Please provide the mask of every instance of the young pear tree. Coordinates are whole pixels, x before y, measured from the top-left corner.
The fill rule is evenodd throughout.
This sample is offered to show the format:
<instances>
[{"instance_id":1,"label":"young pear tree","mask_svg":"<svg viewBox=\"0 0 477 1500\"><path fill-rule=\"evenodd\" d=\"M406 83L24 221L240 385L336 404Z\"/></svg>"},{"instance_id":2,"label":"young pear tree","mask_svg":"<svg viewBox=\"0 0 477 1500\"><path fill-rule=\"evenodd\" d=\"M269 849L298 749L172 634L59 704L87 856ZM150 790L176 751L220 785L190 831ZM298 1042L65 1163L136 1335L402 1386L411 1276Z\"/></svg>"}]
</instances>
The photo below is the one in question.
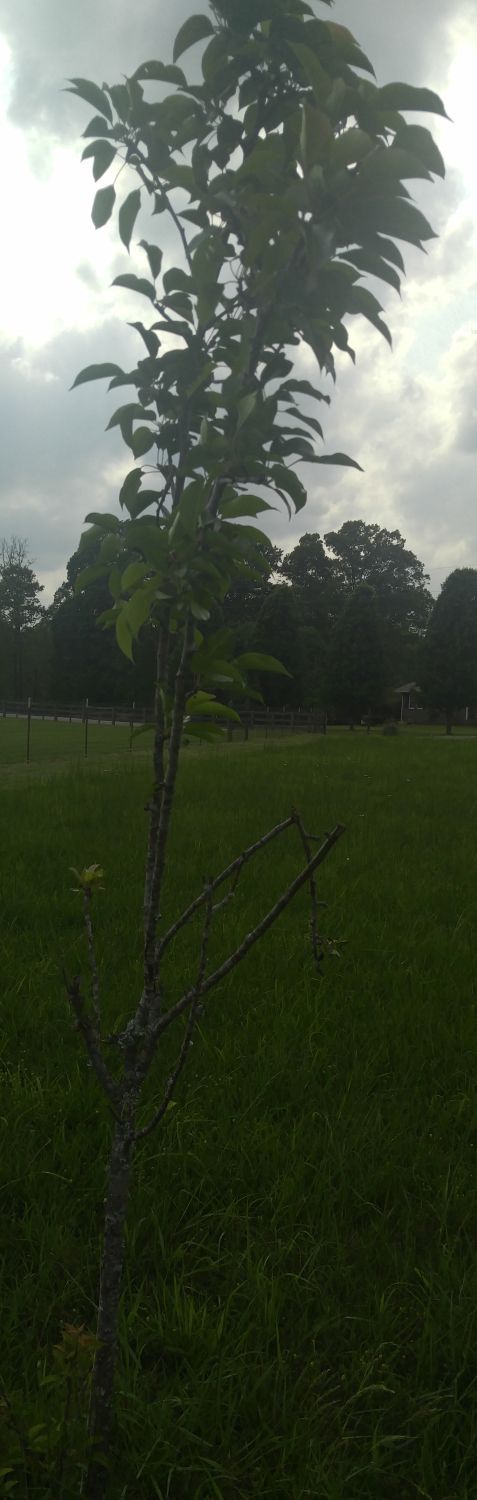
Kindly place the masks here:
<instances>
[{"instance_id":1,"label":"young pear tree","mask_svg":"<svg viewBox=\"0 0 477 1500\"><path fill-rule=\"evenodd\" d=\"M95 181L108 178L96 191L91 216L99 229L118 208L119 239L129 253L138 217L150 212L161 233L139 239L143 267L117 275L114 284L140 296L150 315L134 323L144 349L135 367L126 371L109 362L82 370L74 385L106 378L112 391L130 392L108 423L119 428L134 462L119 492L120 514L90 514L82 545L99 544L99 558L76 582L80 590L97 577L107 578L112 602L103 619L129 659L142 626L151 619L158 634L153 763L143 909L143 981L136 1011L105 1052L91 912L97 867L79 873L91 968L91 1006L78 977L66 983L77 1026L115 1119L106 1198L95 1365L90 1406L91 1461L84 1488L89 1500L104 1494L104 1458L110 1445L125 1221L133 1156L138 1144L162 1120L188 1054L194 1026L207 995L241 961L304 884L311 886L314 957L324 952L317 933L314 873L342 832L339 826L313 851L297 812L257 841L209 883L166 933L161 928L160 913L182 736L215 739L234 711L215 696L251 696L247 673L281 670L277 662L252 651L232 660L228 632L208 633L209 616L237 581L260 575L266 538L254 523L279 501L290 515L305 506L306 494L295 464L354 464L346 455L316 452L323 431L314 410L331 399L314 380L304 380L294 364L306 346L322 374L335 378L334 348L354 356L348 333L349 318L362 315L391 342L380 303L364 283L368 273L399 290L404 261L394 238L422 247L434 234L403 183L444 174L443 160L427 128L406 122L405 111L446 113L436 94L401 83L378 87L371 63L347 29L317 15L308 0L213 0L205 14L188 17L176 39L172 64L148 59L121 83L112 86L74 77L70 90L96 111L84 131ZM208 968L210 930L217 907L232 893L244 864L288 828L297 828L307 863L280 899L215 971ZM165 992L163 961L173 939L196 914L204 919L194 982L172 1002ZM144 1118L143 1086L166 1030L176 1021L184 1025L177 1061L150 1118ZM191 47L197 48L192 82L179 63Z\"/></svg>"}]
</instances>

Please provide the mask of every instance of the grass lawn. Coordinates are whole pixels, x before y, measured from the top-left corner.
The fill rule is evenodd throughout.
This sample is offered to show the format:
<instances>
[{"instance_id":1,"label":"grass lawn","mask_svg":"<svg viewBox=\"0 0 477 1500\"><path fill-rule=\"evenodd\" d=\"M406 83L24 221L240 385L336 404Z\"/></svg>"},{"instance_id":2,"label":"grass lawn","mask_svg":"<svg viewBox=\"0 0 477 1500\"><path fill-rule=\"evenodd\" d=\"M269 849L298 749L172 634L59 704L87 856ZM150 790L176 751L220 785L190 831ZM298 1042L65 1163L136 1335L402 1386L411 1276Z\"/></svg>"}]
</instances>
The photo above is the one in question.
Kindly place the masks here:
<instances>
[{"instance_id":1,"label":"grass lawn","mask_svg":"<svg viewBox=\"0 0 477 1500\"><path fill-rule=\"evenodd\" d=\"M390 740L376 732L186 753L173 829L173 855L165 918L247 843L296 805L317 834L341 820L348 830L320 874L324 928L343 948L317 980L312 967L305 894L208 1004L173 1111L139 1151L128 1233L113 1500L402 1500L474 1500L477 1492L477 1282L476 745L404 733ZM63 1323L93 1327L109 1119L68 1018L60 970L87 973L80 907L68 866L101 862L106 889L96 897L98 944L107 1030L127 1015L140 987L140 919L149 768L140 739L137 757L50 777L4 775L0 781L2 904L1 908L0 1165L2 1184L2 1383L10 1404L0 1416L0 1452L13 1453L12 1415L28 1428L45 1421L49 1439L63 1393L42 1381L56 1371L54 1352ZM297 839L289 835L245 872L235 903L219 920L215 951L245 932L302 861ZM65 1499L78 1493L77 1480L27 1483L21 1469L0 1479L0 1496ZM171 999L193 971L198 933L171 960L167 982ZM76 733L76 726L33 725L41 732ZM107 728L97 734L126 739L129 730ZM171 1064L167 1047L155 1084Z\"/></svg>"}]
</instances>

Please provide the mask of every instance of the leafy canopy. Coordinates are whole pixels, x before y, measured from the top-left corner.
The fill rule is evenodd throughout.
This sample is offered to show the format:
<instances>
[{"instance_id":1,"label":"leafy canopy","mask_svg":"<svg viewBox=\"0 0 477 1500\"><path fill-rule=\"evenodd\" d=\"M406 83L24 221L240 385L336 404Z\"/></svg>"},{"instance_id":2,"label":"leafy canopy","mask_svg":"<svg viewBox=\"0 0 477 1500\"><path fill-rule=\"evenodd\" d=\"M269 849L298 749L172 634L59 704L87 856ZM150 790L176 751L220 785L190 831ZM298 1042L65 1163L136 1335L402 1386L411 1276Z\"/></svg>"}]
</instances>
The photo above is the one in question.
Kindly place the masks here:
<instances>
[{"instance_id":1,"label":"leafy canopy","mask_svg":"<svg viewBox=\"0 0 477 1500\"><path fill-rule=\"evenodd\" d=\"M175 265L152 233L138 240L143 266L116 276L115 285L137 295L147 312L133 324L144 346L136 367L128 372L109 362L83 369L74 384L108 378L110 390L130 389L129 399L114 412L108 426L118 426L135 462L118 497L128 519L93 513L84 541L100 543L93 578L108 577L112 603L102 620L115 628L121 650L132 659L133 641L149 618L177 631L191 614L196 623L197 675L209 691L214 685L214 646L203 642L201 627L237 580L260 576L262 535L255 520L281 501L290 514L303 508L307 495L295 468L298 463L359 465L345 455L317 452L322 433L315 406L330 401L312 380L296 379L293 359L307 345L321 373L335 378L334 349L354 355L347 332L350 316L364 316L391 342L379 301L365 283L369 273L399 291L404 262L395 239L423 248L434 232L411 200L405 182L444 174L443 160L428 129L405 121L406 110L446 114L436 94L401 83L378 87L370 61L346 28L316 16L307 0L214 0L206 14L189 17L176 37L172 64L148 59L120 85L97 84L81 78L70 79L71 91L96 111L84 132L95 181L113 175L95 191L92 220L100 228L118 210L118 234L127 253L144 212L175 230L177 253ZM181 63L190 47L200 48L200 74L190 83ZM231 663L229 679L235 695L247 676ZM85 587L93 573L86 571L76 586Z\"/></svg>"}]
</instances>

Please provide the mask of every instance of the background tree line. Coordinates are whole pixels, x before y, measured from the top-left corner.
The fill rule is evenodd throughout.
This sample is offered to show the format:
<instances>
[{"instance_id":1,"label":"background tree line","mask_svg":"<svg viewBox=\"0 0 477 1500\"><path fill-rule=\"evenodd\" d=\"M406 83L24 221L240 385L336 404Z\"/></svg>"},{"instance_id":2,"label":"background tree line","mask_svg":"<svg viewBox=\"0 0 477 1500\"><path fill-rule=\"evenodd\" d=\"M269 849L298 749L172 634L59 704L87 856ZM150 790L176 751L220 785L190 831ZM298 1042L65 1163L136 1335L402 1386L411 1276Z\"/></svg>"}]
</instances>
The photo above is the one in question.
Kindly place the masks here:
<instances>
[{"instance_id":1,"label":"background tree line","mask_svg":"<svg viewBox=\"0 0 477 1500\"><path fill-rule=\"evenodd\" d=\"M225 627L232 635L237 651L260 650L277 656L292 675L257 681L270 707L326 708L331 715L353 721L368 713L382 714L394 704L393 691L403 681L419 681L425 701L451 718L456 709L477 701L477 570L456 569L445 582L438 600L432 600L423 564L407 546L399 532L355 519L324 535L307 532L288 554L270 544L262 547L262 570L254 580L235 584L210 623L210 630ZM48 608L41 604L41 589L22 539L15 537L0 544L0 697L71 702L151 704L153 696L156 644L153 624L143 632L136 647L134 665L119 652L113 635L98 625L98 618L111 604L107 585L102 578L77 593L74 586L81 570L97 559L77 550L68 561L65 579Z\"/></svg>"}]
</instances>

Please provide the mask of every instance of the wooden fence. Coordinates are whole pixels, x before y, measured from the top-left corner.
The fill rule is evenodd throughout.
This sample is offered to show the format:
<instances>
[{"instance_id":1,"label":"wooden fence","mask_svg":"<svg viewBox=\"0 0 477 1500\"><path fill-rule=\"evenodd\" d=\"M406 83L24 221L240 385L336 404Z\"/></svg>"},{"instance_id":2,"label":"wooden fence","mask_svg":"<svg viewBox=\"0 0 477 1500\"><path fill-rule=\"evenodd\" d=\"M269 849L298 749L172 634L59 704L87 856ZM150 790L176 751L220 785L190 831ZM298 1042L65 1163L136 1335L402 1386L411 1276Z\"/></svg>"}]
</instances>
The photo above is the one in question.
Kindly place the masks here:
<instances>
[{"instance_id":1,"label":"wooden fence","mask_svg":"<svg viewBox=\"0 0 477 1500\"><path fill-rule=\"evenodd\" d=\"M25 701L2 701L0 712L3 718L25 719L26 735L26 760L30 760L32 722L36 720L83 725L83 755L88 756L90 725L129 726L129 750L133 749L133 734L135 729L153 722L153 707L142 707L134 703L130 706L91 705L88 700L81 704L36 703L30 698ZM240 724L229 722L227 726L227 737L229 741L239 738L247 740L252 732L267 736L303 733L326 733L327 719L325 714L308 712L301 710L273 710L261 708L240 710Z\"/></svg>"}]
</instances>

